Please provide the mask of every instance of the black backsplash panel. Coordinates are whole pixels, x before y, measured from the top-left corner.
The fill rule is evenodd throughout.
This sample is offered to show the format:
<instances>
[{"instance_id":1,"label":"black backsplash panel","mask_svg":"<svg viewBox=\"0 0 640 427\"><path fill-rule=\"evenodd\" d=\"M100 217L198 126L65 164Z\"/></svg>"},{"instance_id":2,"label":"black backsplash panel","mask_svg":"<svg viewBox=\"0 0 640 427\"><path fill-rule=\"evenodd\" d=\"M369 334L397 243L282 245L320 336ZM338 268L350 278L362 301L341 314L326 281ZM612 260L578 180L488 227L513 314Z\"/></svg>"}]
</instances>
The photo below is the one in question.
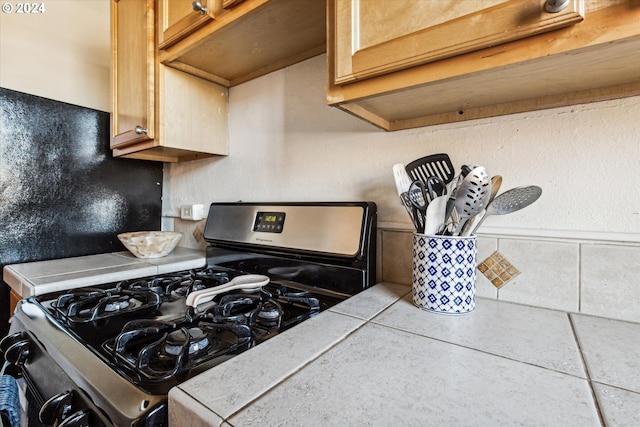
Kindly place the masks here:
<instances>
[{"instance_id":1,"label":"black backsplash panel","mask_svg":"<svg viewBox=\"0 0 640 427\"><path fill-rule=\"evenodd\" d=\"M125 231L160 230L161 221L162 163L113 158L109 146L110 114L14 91L0 87L0 268L8 264L69 257L125 250L117 238L117 234ZM2 304L6 302L5 295L1 295Z\"/></svg>"}]
</instances>

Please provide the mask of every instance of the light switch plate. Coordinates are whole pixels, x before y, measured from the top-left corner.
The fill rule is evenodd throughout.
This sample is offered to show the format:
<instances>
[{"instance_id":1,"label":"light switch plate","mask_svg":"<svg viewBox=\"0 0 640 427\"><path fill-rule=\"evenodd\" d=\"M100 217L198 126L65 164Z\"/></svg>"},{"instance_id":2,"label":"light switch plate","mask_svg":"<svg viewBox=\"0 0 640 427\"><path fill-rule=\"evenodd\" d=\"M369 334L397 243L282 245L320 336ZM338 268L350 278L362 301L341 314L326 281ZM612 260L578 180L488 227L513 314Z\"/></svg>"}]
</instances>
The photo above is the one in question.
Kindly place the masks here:
<instances>
[{"instance_id":1,"label":"light switch plate","mask_svg":"<svg viewBox=\"0 0 640 427\"><path fill-rule=\"evenodd\" d=\"M181 219L197 221L201 220L203 218L204 210L202 204L194 204L192 205L185 205L181 206L180 211L180 217Z\"/></svg>"}]
</instances>

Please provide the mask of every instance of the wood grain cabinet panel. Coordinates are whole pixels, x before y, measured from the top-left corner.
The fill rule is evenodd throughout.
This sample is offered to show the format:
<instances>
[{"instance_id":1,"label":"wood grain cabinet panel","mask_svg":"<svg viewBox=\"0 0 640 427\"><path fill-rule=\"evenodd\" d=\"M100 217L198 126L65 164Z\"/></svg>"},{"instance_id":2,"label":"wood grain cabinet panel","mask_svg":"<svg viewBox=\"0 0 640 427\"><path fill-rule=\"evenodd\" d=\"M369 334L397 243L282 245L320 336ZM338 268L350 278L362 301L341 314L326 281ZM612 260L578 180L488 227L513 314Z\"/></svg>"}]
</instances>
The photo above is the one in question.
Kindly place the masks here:
<instances>
[{"instance_id":1,"label":"wood grain cabinet panel","mask_svg":"<svg viewBox=\"0 0 640 427\"><path fill-rule=\"evenodd\" d=\"M156 6L171 4L179 5L185 2L163 1L157 4L152 0L112 0L113 95L112 116L112 135L111 146L114 156L169 162L187 161L211 156L228 154L228 123L227 119L228 89L216 83L159 64L156 40ZM176 23L182 22L176 15Z\"/></svg>"},{"instance_id":2,"label":"wood grain cabinet panel","mask_svg":"<svg viewBox=\"0 0 640 427\"><path fill-rule=\"evenodd\" d=\"M168 45L161 45L160 61L164 64L229 87L236 85L323 53L326 51L326 8L324 0L227 0L219 4L219 10L215 12L215 18L190 33L175 43ZM161 27L166 27L167 23L161 22Z\"/></svg>"},{"instance_id":3,"label":"wood grain cabinet panel","mask_svg":"<svg viewBox=\"0 0 640 427\"><path fill-rule=\"evenodd\" d=\"M154 43L155 17L153 0L119 0L112 2L111 18L112 26L112 89L113 93L112 112L112 148L117 148L154 139L155 127L155 64L155 48Z\"/></svg>"},{"instance_id":4,"label":"wood grain cabinet panel","mask_svg":"<svg viewBox=\"0 0 640 427\"><path fill-rule=\"evenodd\" d=\"M9 311L10 316L13 315L13 314L18 303L22 298L20 294L18 294L15 290L11 289L10 292L10 313Z\"/></svg>"},{"instance_id":5,"label":"wood grain cabinet panel","mask_svg":"<svg viewBox=\"0 0 640 427\"><path fill-rule=\"evenodd\" d=\"M328 104L353 114L385 130L397 130L487 117L636 95L640 94L640 34L640 0L568 0L568 7L557 13L546 12L544 0L472 0L460 2L417 0L327 0Z\"/></svg>"},{"instance_id":6,"label":"wood grain cabinet panel","mask_svg":"<svg viewBox=\"0 0 640 427\"><path fill-rule=\"evenodd\" d=\"M558 13L547 13L542 2L527 0L417 0L337 0L335 41L337 46L335 82L339 84L387 73L503 43L574 24L584 19L583 0L570 0L568 6Z\"/></svg>"},{"instance_id":7,"label":"wood grain cabinet panel","mask_svg":"<svg viewBox=\"0 0 640 427\"><path fill-rule=\"evenodd\" d=\"M215 19L216 13L215 0L159 0L158 7L159 21L158 46L162 49L182 39L200 27Z\"/></svg>"}]
</instances>

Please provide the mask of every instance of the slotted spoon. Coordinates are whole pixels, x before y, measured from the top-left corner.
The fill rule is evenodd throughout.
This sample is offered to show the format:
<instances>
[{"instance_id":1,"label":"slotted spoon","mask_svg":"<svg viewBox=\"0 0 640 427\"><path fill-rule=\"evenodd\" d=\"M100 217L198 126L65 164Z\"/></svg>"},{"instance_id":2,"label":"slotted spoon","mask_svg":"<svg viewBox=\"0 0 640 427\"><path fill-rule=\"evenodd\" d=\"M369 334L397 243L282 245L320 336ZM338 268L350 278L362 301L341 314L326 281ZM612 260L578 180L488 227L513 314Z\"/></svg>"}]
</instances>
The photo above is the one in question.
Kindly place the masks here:
<instances>
[{"instance_id":1,"label":"slotted spoon","mask_svg":"<svg viewBox=\"0 0 640 427\"><path fill-rule=\"evenodd\" d=\"M471 234L474 234L489 214L490 215L502 215L514 212L524 208L535 202L542 195L542 190L540 187L531 185L513 188L497 196L487 205L485 213L474 228Z\"/></svg>"},{"instance_id":2,"label":"slotted spoon","mask_svg":"<svg viewBox=\"0 0 640 427\"><path fill-rule=\"evenodd\" d=\"M465 177L456 191L455 200L455 208L460 217L455 227L453 235L458 235L467 219L476 215L487 205L491 192L491 180L486 168L479 166L471 170Z\"/></svg>"},{"instance_id":3,"label":"slotted spoon","mask_svg":"<svg viewBox=\"0 0 640 427\"><path fill-rule=\"evenodd\" d=\"M465 223L460 233L461 236L467 236L471 234L471 230L476 222L485 215L486 211L486 205L485 208L475 216L468 219ZM487 202L487 207L496 196L500 188L502 181L502 175L495 175L491 177L491 193L489 198Z\"/></svg>"}]
</instances>

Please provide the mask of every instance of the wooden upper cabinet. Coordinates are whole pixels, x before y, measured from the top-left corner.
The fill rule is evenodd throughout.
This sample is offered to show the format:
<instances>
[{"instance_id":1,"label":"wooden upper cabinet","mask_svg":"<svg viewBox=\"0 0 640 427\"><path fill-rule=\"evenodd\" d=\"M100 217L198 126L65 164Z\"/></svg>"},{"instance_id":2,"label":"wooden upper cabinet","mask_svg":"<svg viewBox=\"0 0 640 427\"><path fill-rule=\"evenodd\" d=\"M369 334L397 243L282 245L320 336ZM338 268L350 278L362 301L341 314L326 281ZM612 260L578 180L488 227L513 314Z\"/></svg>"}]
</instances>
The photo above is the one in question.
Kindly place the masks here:
<instances>
[{"instance_id":1,"label":"wooden upper cabinet","mask_svg":"<svg viewBox=\"0 0 640 427\"><path fill-rule=\"evenodd\" d=\"M215 19L216 13L216 9L215 0L159 0L158 5L159 23L158 44L161 49L171 45L187 36L202 26Z\"/></svg>"},{"instance_id":2,"label":"wooden upper cabinet","mask_svg":"<svg viewBox=\"0 0 640 427\"><path fill-rule=\"evenodd\" d=\"M327 0L327 34L328 104L348 112L386 130L397 130L462 121L631 96L640 95L640 0L567 0L567 7L553 14L545 9L546 0L466 0L462 1L430 0Z\"/></svg>"},{"instance_id":3,"label":"wooden upper cabinet","mask_svg":"<svg viewBox=\"0 0 640 427\"><path fill-rule=\"evenodd\" d=\"M155 100L154 96L155 74L155 57L154 38L155 20L153 0L113 0L112 5L112 86L112 131L111 148L117 148L153 139L155 128Z\"/></svg>"},{"instance_id":4,"label":"wooden upper cabinet","mask_svg":"<svg viewBox=\"0 0 640 427\"><path fill-rule=\"evenodd\" d=\"M228 87L234 86L255 78L326 52L326 4L324 0L217 0L215 3L219 9L215 13L215 18L200 26L196 30L180 32L181 38L176 38L175 43L160 43L160 62L166 65ZM160 28L171 29L171 21L166 22L164 14L167 8L163 6L160 16ZM176 0L161 0L166 4L171 4Z\"/></svg>"},{"instance_id":5,"label":"wooden upper cabinet","mask_svg":"<svg viewBox=\"0 0 640 427\"><path fill-rule=\"evenodd\" d=\"M168 162L178 162L228 154L228 127L227 120L228 88L160 64L157 57L155 11L155 0L112 0L112 132L111 145L113 156Z\"/></svg>"},{"instance_id":6,"label":"wooden upper cabinet","mask_svg":"<svg viewBox=\"0 0 640 427\"><path fill-rule=\"evenodd\" d=\"M568 6L556 13L546 12L544 0L358 0L336 0L335 27L336 56L335 61L335 84L342 84L415 66L560 28L577 23L584 19L583 0L568 0Z\"/></svg>"}]
</instances>

